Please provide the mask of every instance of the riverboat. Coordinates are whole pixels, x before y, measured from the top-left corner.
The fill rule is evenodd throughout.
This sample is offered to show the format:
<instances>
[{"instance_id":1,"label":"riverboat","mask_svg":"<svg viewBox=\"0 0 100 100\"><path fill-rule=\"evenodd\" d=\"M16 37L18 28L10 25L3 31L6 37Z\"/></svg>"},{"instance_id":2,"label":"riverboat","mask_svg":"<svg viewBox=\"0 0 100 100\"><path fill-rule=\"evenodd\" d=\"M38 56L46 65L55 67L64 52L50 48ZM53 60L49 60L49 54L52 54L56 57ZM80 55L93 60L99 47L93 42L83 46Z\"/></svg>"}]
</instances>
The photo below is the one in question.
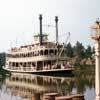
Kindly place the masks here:
<instances>
[{"instance_id":1,"label":"riverboat","mask_svg":"<svg viewBox=\"0 0 100 100\"><path fill-rule=\"evenodd\" d=\"M68 60L68 58L66 54L67 49L64 44L59 44L58 41L58 19L57 15L55 18L56 38L56 42L50 42L48 38L48 34L44 33L42 33L42 15L39 16L40 28L40 33L34 34L34 43L31 44L18 47L15 47L11 48L10 52L6 55L6 63L4 67L3 68L11 72L26 73L43 74L50 74L52 75L57 73L58 74L71 73L72 71L72 67L70 63L66 61Z\"/></svg>"}]
</instances>

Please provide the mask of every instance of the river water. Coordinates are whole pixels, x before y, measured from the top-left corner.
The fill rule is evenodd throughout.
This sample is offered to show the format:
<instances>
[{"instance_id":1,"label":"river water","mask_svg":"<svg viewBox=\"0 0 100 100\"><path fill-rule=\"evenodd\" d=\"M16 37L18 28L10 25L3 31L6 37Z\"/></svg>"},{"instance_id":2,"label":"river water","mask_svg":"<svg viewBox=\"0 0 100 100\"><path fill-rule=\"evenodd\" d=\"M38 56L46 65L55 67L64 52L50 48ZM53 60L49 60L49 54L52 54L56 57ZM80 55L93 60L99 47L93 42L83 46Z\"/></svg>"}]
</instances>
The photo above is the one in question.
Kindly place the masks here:
<instances>
[{"instance_id":1,"label":"river water","mask_svg":"<svg viewBox=\"0 0 100 100\"><path fill-rule=\"evenodd\" d=\"M85 98L85 100L94 100L95 98L95 92L94 85L95 87L94 76L94 71L90 70L92 71L87 70L81 71L76 70L78 71L74 72L74 76L66 76L62 77L58 76L47 76L37 75L27 74L11 73L13 74L9 77L3 78L0 79L0 100L42 100L43 96L43 94L51 92L56 92L60 94L61 95L67 95L80 94L84 94Z\"/></svg>"}]
</instances>

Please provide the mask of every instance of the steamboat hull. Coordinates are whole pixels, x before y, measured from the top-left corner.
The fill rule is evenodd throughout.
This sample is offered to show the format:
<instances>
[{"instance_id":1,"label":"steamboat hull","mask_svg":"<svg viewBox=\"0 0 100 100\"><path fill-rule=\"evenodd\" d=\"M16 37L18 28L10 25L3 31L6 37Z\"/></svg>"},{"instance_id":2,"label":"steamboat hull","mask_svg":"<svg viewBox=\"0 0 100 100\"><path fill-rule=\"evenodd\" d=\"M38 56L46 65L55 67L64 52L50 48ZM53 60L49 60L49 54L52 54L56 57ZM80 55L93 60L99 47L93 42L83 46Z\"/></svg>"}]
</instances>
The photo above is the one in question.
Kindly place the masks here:
<instances>
[{"instance_id":1,"label":"steamboat hull","mask_svg":"<svg viewBox=\"0 0 100 100\"><path fill-rule=\"evenodd\" d=\"M24 71L18 70L14 70L3 68L4 70L14 73L26 73L31 74L42 75L46 75L55 76L59 76L72 75L73 68L72 70L72 68L66 69L58 69L46 70L32 71Z\"/></svg>"}]
</instances>

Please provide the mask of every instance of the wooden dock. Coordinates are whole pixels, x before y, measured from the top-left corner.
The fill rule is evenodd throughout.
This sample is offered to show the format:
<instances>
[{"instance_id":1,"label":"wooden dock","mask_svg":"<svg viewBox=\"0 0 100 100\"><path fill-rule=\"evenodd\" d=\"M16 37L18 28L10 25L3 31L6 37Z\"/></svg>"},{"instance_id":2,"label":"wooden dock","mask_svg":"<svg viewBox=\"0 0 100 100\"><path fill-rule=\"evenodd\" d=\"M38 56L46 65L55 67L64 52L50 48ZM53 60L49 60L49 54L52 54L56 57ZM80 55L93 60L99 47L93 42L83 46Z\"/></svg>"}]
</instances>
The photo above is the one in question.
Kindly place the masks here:
<instances>
[{"instance_id":1,"label":"wooden dock","mask_svg":"<svg viewBox=\"0 0 100 100\"><path fill-rule=\"evenodd\" d=\"M43 95L43 100L85 100L84 95L76 94L78 95L68 95L62 96L58 93L47 93Z\"/></svg>"}]
</instances>

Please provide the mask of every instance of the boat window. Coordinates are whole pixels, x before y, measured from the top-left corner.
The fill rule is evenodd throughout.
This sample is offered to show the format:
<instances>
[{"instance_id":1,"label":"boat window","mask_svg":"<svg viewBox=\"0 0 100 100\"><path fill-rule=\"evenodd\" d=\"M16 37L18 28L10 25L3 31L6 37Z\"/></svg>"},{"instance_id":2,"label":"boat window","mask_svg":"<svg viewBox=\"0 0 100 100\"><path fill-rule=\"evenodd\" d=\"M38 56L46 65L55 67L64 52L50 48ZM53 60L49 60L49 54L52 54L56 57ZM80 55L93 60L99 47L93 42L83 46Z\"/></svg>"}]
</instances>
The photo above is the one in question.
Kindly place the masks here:
<instances>
[{"instance_id":1,"label":"boat window","mask_svg":"<svg viewBox=\"0 0 100 100\"><path fill-rule=\"evenodd\" d=\"M24 57L24 54L22 54L22 57Z\"/></svg>"},{"instance_id":2,"label":"boat window","mask_svg":"<svg viewBox=\"0 0 100 100\"><path fill-rule=\"evenodd\" d=\"M23 66L26 67L26 61Z\"/></svg>"},{"instance_id":3,"label":"boat window","mask_svg":"<svg viewBox=\"0 0 100 100\"><path fill-rule=\"evenodd\" d=\"M55 55L57 55L57 50L55 50Z\"/></svg>"},{"instance_id":4,"label":"boat window","mask_svg":"<svg viewBox=\"0 0 100 100\"><path fill-rule=\"evenodd\" d=\"M19 57L18 53L17 55L17 59Z\"/></svg>"},{"instance_id":5,"label":"boat window","mask_svg":"<svg viewBox=\"0 0 100 100\"><path fill-rule=\"evenodd\" d=\"M24 56L25 58L25 54L23 54Z\"/></svg>"},{"instance_id":6,"label":"boat window","mask_svg":"<svg viewBox=\"0 0 100 100\"><path fill-rule=\"evenodd\" d=\"M49 49L49 54L52 55L54 55L54 50L52 48L50 51Z\"/></svg>"},{"instance_id":7,"label":"boat window","mask_svg":"<svg viewBox=\"0 0 100 100\"><path fill-rule=\"evenodd\" d=\"M22 56L22 54L19 54L20 59Z\"/></svg>"},{"instance_id":8,"label":"boat window","mask_svg":"<svg viewBox=\"0 0 100 100\"><path fill-rule=\"evenodd\" d=\"M32 51L30 54L30 57L32 57Z\"/></svg>"},{"instance_id":9,"label":"boat window","mask_svg":"<svg viewBox=\"0 0 100 100\"><path fill-rule=\"evenodd\" d=\"M22 62L19 64L22 65Z\"/></svg>"},{"instance_id":10,"label":"boat window","mask_svg":"<svg viewBox=\"0 0 100 100\"><path fill-rule=\"evenodd\" d=\"M28 57L30 57L30 53L28 53Z\"/></svg>"},{"instance_id":11,"label":"boat window","mask_svg":"<svg viewBox=\"0 0 100 100\"><path fill-rule=\"evenodd\" d=\"M27 57L27 53L26 52L25 57Z\"/></svg>"},{"instance_id":12,"label":"boat window","mask_svg":"<svg viewBox=\"0 0 100 100\"><path fill-rule=\"evenodd\" d=\"M25 78L23 79L26 84L27 80L27 79Z\"/></svg>"},{"instance_id":13,"label":"boat window","mask_svg":"<svg viewBox=\"0 0 100 100\"><path fill-rule=\"evenodd\" d=\"M18 58L18 54L16 54L17 59Z\"/></svg>"},{"instance_id":14,"label":"boat window","mask_svg":"<svg viewBox=\"0 0 100 100\"><path fill-rule=\"evenodd\" d=\"M39 55L39 51L35 51L35 56L38 56Z\"/></svg>"},{"instance_id":15,"label":"boat window","mask_svg":"<svg viewBox=\"0 0 100 100\"><path fill-rule=\"evenodd\" d=\"M16 63L16 67L18 67L18 63Z\"/></svg>"},{"instance_id":16,"label":"boat window","mask_svg":"<svg viewBox=\"0 0 100 100\"><path fill-rule=\"evenodd\" d=\"M43 55L43 50L41 50L40 53L40 55Z\"/></svg>"},{"instance_id":17,"label":"boat window","mask_svg":"<svg viewBox=\"0 0 100 100\"><path fill-rule=\"evenodd\" d=\"M15 66L15 63L13 61L12 66Z\"/></svg>"},{"instance_id":18,"label":"boat window","mask_svg":"<svg viewBox=\"0 0 100 100\"><path fill-rule=\"evenodd\" d=\"M11 66L11 64L13 63L9 62L9 66Z\"/></svg>"},{"instance_id":19,"label":"boat window","mask_svg":"<svg viewBox=\"0 0 100 100\"><path fill-rule=\"evenodd\" d=\"M34 52L32 52L32 56L34 57Z\"/></svg>"},{"instance_id":20,"label":"boat window","mask_svg":"<svg viewBox=\"0 0 100 100\"><path fill-rule=\"evenodd\" d=\"M44 53L44 55L48 55L48 50L45 50Z\"/></svg>"}]
</instances>

